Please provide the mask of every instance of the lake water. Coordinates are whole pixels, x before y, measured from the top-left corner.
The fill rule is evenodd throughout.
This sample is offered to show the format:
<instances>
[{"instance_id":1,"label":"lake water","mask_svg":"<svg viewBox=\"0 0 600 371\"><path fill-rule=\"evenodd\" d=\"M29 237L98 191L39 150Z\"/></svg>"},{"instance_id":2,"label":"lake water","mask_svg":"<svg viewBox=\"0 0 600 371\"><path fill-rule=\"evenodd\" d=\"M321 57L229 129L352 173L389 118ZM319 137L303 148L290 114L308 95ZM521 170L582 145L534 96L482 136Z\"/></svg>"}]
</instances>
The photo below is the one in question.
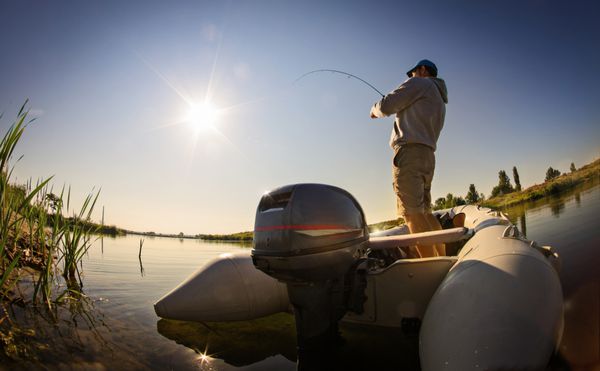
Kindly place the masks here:
<instances>
[{"instance_id":1,"label":"lake water","mask_svg":"<svg viewBox=\"0 0 600 371\"><path fill-rule=\"evenodd\" d=\"M161 320L154 314L153 303L208 261L222 253L250 248L234 243L207 242L188 239L144 238L141 263L138 257L141 236L129 236L120 238L105 238L94 245L83 262L83 290L89 299L85 303L56 309L57 323L40 315L17 311L17 316L36 331L40 344L34 344L40 355L37 361L18 362L8 367L25 369L33 367L97 369L254 370L295 370L295 340L293 318L287 313L256 321L209 325ZM512 220L529 238L554 247L562 257L562 277L564 294L567 301L566 314L565 341L561 347L564 360L574 369L588 365L599 365L600 293L598 278L600 235L598 217L600 210L600 187L595 185L575 189L562 195L507 210ZM344 365L356 369L418 369L418 338L403 337L385 330L380 334L364 334L358 329L344 329L348 344L337 356ZM571 297L585 303L585 310Z\"/></svg>"}]
</instances>

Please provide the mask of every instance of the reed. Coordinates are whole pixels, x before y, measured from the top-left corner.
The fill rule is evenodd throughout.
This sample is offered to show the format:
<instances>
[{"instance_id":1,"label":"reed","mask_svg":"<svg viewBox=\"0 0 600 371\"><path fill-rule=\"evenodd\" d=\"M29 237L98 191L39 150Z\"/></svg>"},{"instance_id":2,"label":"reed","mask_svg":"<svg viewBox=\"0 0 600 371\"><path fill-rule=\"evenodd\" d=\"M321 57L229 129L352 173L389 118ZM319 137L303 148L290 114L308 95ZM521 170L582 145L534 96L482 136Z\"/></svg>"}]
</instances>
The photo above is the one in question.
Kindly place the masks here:
<instances>
[{"instance_id":1,"label":"reed","mask_svg":"<svg viewBox=\"0 0 600 371\"><path fill-rule=\"evenodd\" d=\"M86 253L93 243L92 239L92 235L98 231L99 227L90 222L92 213L100 193L100 190L95 194L88 194L79 212L72 217L68 219L68 222L63 224L62 239L59 245L60 249L60 255L63 262L63 276L67 281L78 279L80 286L82 283L79 268L79 264ZM70 187L68 193L68 199L70 199ZM69 207L67 203L67 212Z\"/></svg>"},{"instance_id":2,"label":"reed","mask_svg":"<svg viewBox=\"0 0 600 371\"><path fill-rule=\"evenodd\" d=\"M17 279L11 278L22 257L23 251L17 248L21 237L22 227L25 220L23 213L32 200L50 180L50 178L39 183L37 187L27 194L22 188L10 186L10 180L14 169L10 164L15 148L29 122L26 122L28 113L25 109L27 100L20 109L15 122L6 133L0 142L0 269L1 275L0 298L6 296L11 287L16 283Z\"/></svg>"},{"instance_id":3,"label":"reed","mask_svg":"<svg viewBox=\"0 0 600 371\"><path fill-rule=\"evenodd\" d=\"M37 302L38 297L47 307L52 307L52 291L55 284L56 270L58 251L58 247L64 233L64 229L61 225L64 185L59 196L56 196L45 188L39 196L36 205L30 209L31 225L36 225L36 234L35 245L39 250L39 255L41 259L39 269L39 273L35 282L33 297L33 303ZM47 209L52 209L52 213L48 214Z\"/></svg>"},{"instance_id":4,"label":"reed","mask_svg":"<svg viewBox=\"0 0 600 371\"><path fill-rule=\"evenodd\" d=\"M66 192L64 185L59 195L55 195L48 187L52 177L39 181L34 185L30 180L25 186L18 186L10 183L13 170L12 159L15 148L28 124L34 120L27 121L28 112L25 108L28 102L27 100L20 109L15 122L8 130L0 143L0 300L10 299L11 288L20 280L21 267L29 266L38 272L34 276L33 304L42 302L49 308L64 297L67 292L80 292L82 284L81 275L81 261L93 243L92 234L98 231L99 226L91 222L91 215L99 196L100 191L88 195L79 211L74 211L71 217L65 217L69 212L71 197L70 187ZM62 265L62 276L67 283L68 290L59 295L53 295L53 289L59 285L60 265Z\"/></svg>"}]
</instances>

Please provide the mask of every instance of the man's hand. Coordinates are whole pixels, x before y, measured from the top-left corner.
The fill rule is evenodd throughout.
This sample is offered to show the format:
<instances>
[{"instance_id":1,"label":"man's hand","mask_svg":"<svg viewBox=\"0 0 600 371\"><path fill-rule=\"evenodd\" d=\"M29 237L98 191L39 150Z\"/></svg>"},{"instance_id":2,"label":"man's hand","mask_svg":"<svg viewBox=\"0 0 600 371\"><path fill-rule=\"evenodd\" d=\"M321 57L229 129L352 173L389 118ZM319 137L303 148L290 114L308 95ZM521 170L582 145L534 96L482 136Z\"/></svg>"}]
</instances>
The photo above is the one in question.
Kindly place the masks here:
<instances>
[{"instance_id":1,"label":"man's hand","mask_svg":"<svg viewBox=\"0 0 600 371\"><path fill-rule=\"evenodd\" d=\"M370 118L373 119L378 118L378 117L374 112L375 107L374 105L371 109L370 114Z\"/></svg>"}]
</instances>

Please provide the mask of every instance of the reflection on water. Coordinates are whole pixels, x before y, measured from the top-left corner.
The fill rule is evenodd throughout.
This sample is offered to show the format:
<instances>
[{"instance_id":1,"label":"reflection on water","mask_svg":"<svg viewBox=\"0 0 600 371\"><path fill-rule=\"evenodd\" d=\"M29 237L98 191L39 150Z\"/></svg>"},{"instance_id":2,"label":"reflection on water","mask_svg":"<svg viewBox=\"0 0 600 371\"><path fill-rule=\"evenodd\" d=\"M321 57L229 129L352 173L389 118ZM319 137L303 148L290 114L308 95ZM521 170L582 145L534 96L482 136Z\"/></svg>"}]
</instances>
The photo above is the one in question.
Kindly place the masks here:
<instances>
[{"instance_id":1,"label":"reflection on water","mask_svg":"<svg viewBox=\"0 0 600 371\"><path fill-rule=\"evenodd\" d=\"M561 197L553 196L552 196L550 204L550 208L553 215L558 218L561 213L565 210L565 203Z\"/></svg>"},{"instance_id":2,"label":"reflection on water","mask_svg":"<svg viewBox=\"0 0 600 371\"><path fill-rule=\"evenodd\" d=\"M160 319L157 323L157 331L165 337L213 358L219 358L231 365L239 367L249 365L280 354L292 363L296 361L295 327L293 317L289 314L281 313L267 317L250 321L211 323L207 324L190 322Z\"/></svg>"},{"instance_id":3,"label":"reflection on water","mask_svg":"<svg viewBox=\"0 0 600 371\"><path fill-rule=\"evenodd\" d=\"M526 212L526 208L523 206L518 209L518 219L519 223L518 224L520 228L519 228L521 232L524 236L527 236L527 231Z\"/></svg>"},{"instance_id":4,"label":"reflection on water","mask_svg":"<svg viewBox=\"0 0 600 371\"><path fill-rule=\"evenodd\" d=\"M88 295L105 299L98 307L106 314L112 329L110 341L131 351L131 357L143 361L144 368L159 369L198 369L199 363L198 353L201 350L184 347L155 331L157 318L153 309L154 302L211 259L225 252L233 252L242 249L239 244L227 243L210 243L197 240L153 237L141 239L135 236L128 236L119 238L105 238L103 253L101 248L93 248L84 262L85 280ZM232 369L222 360L217 358L210 364L218 369ZM105 365L115 367L110 361L98 355L98 359Z\"/></svg>"},{"instance_id":5,"label":"reflection on water","mask_svg":"<svg viewBox=\"0 0 600 371\"><path fill-rule=\"evenodd\" d=\"M550 215L556 218L562 224L566 223L579 222L579 217L580 213L575 210L583 207L591 213L600 211L598 208L597 196L593 196L598 193L598 184L594 183L587 183L570 190L559 194L555 194L545 198L510 207L504 210L508 215L511 222L519 226L522 233L527 236L527 215L535 219L542 219L547 222L548 210ZM561 218L561 214L568 212L569 215ZM582 206L582 193L586 201ZM539 223L537 220L534 222Z\"/></svg>"},{"instance_id":6,"label":"reflection on water","mask_svg":"<svg viewBox=\"0 0 600 371\"><path fill-rule=\"evenodd\" d=\"M21 307L17 305L9 306L11 316L19 326L12 329L12 336L31 346L14 356L15 361L0 365L12 369L72 369L157 369L198 370L198 353L160 335L156 330L157 318L153 309L154 302L209 260L224 252L234 252L241 249L240 245L229 243L208 243L196 240L186 240L182 243L178 239L158 238L149 238L145 240L140 254L139 236L116 237L105 237L97 240L83 260L83 290L85 295L79 300L68 300L51 311L43 311L29 306ZM235 369L219 359L215 359L211 366L219 370Z\"/></svg>"},{"instance_id":7,"label":"reflection on water","mask_svg":"<svg viewBox=\"0 0 600 371\"><path fill-rule=\"evenodd\" d=\"M111 359L110 364L118 364L127 369L137 369L145 367L136 357L122 350L119 345L112 341L111 328L103 311L97 309L98 300L86 296L66 291L59 302L49 309L45 306L35 307L31 305L24 305L3 303L3 308L10 315L10 319L3 318L10 323L11 327L7 337L3 338L2 351L11 358L5 359L0 369L22 370L37 369L102 369L103 363L99 358ZM23 289L27 291L30 286L23 285ZM28 276L23 283L28 283Z\"/></svg>"},{"instance_id":8,"label":"reflection on water","mask_svg":"<svg viewBox=\"0 0 600 371\"><path fill-rule=\"evenodd\" d=\"M285 312L267 317L249 321L200 323L160 319L157 323L157 331L165 337L196 351L204 356L207 362L212 363L216 359L220 359L233 366L240 367L256 365L261 361L259 369L276 370L295 370L297 357L294 316ZM405 336L398 331L382 328L373 328L367 329L354 325L342 324L341 329L342 336L345 341L340 347L332 349L327 358L335 365L335 369L346 370L395 370L401 368L409 370L419 370L418 347L418 336Z\"/></svg>"}]
</instances>

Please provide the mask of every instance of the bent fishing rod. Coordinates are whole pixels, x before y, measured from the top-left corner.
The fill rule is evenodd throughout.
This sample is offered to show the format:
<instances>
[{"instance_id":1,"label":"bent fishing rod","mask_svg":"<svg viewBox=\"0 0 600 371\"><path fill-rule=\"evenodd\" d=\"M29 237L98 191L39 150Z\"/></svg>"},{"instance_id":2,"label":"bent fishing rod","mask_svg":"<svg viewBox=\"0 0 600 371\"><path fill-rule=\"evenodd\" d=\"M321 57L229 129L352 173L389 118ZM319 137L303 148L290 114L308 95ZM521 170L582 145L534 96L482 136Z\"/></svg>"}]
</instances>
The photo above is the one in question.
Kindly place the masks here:
<instances>
[{"instance_id":1,"label":"bent fishing rod","mask_svg":"<svg viewBox=\"0 0 600 371\"><path fill-rule=\"evenodd\" d=\"M367 85L374 90L383 97L385 97L386 96L368 82L361 78L357 76L343 71L332 69L318 69L306 73L297 78L294 82L294 84L298 81L307 76L314 73L324 72L328 72L341 74L347 76L347 77L356 79Z\"/></svg>"}]
</instances>

